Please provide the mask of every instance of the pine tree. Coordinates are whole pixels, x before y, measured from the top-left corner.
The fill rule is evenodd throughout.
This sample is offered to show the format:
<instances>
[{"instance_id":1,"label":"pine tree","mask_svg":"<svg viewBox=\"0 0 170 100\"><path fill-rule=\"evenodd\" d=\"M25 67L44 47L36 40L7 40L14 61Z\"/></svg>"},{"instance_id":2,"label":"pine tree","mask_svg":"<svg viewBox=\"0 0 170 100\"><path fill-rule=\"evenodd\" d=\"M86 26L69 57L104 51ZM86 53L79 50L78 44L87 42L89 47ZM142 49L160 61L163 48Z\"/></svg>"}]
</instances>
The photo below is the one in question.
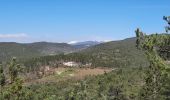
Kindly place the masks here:
<instances>
[{"instance_id":1,"label":"pine tree","mask_svg":"<svg viewBox=\"0 0 170 100\"><path fill-rule=\"evenodd\" d=\"M123 93L122 88L122 86L115 86L111 85L109 88L108 93L108 98L107 96L108 100L127 100L127 99Z\"/></svg>"},{"instance_id":2,"label":"pine tree","mask_svg":"<svg viewBox=\"0 0 170 100\"><path fill-rule=\"evenodd\" d=\"M137 28L136 33L136 46L139 50L140 46L140 33L139 28Z\"/></svg>"},{"instance_id":3,"label":"pine tree","mask_svg":"<svg viewBox=\"0 0 170 100\"><path fill-rule=\"evenodd\" d=\"M22 84L23 82L21 78L19 78L18 74L21 70L21 68L19 64L17 64L16 60L15 56L14 59L13 57L9 65L9 74L11 83L5 87L2 96L3 94L3 99L12 100L21 100L20 98L22 97L21 93L22 95L21 89L22 91Z\"/></svg>"},{"instance_id":4,"label":"pine tree","mask_svg":"<svg viewBox=\"0 0 170 100\"><path fill-rule=\"evenodd\" d=\"M168 16L164 16L163 19L167 22L169 26L166 26L165 28L165 32L166 30L167 34L170 29L170 16L166 17Z\"/></svg>"},{"instance_id":5,"label":"pine tree","mask_svg":"<svg viewBox=\"0 0 170 100\"><path fill-rule=\"evenodd\" d=\"M9 70L10 80L12 84L16 79L18 76L19 71L21 71L21 68L19 64L17 64L16 59L17 58L13 57L9 65Z\"/></svg>"},{"instance_id":6,"label":"pine tree","mask_svg":"<svg viewBox=\"0 0 170 100\"><path fill-rule=\"evenodd\" d=\"M5 75L4 74L2 65L0 63L0 99L2 99L2 95L3 91L2 92L3 87L5 84Z\"/></svg>"},{"instance_id":7,"label":"pine tree","mask_svg":"<svg viewBox=\"0 0 170 100\"><path fill-rule=\"evenodd\" d=\"M0 85L2 88L5 84L5 77L3 67L0 63Z\"/></svg>"},{"instance_id":8,"label":"pine tree","mask_svg":"<svg viewBox=\"0 0 170 100\"><path fill-rule=\"evenodd\" d=\"M140 99L143 100L161 100L166 98L166 96L162 94L166 91L165 90L167 84L166 81L168 78L168 71L170 68L165 64L163 59L162 59L158 53L158 48L162 48L164 46L169 46L170 44L170 42L166 42L169 41L170 37L169 35L161 35L155 34L147 36L142 37L143 35L143 33L139 31L139 29L136 30L136 35L140 42L137 45L141 47L145 52L145 53L147 56L148 60L150 63L150 65L147 72L146 73L145 84L141 92ZM168 23L169 21L168 17L164 17L164 21L165 19ZM170 84L169 82L168 84Z\"/></svg>"}]
</instances>

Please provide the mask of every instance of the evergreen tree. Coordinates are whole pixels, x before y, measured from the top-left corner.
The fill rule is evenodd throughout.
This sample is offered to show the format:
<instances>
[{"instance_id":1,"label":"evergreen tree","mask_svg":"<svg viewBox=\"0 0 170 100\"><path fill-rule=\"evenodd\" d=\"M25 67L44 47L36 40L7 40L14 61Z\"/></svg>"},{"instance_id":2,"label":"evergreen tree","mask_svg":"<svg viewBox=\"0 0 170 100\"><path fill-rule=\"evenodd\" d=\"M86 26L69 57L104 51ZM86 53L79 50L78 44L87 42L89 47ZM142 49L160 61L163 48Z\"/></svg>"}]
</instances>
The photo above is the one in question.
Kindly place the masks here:
<instances>
[{"instance_id":1,"label":"evergreen tree","mask_svg":"<svg viewBox=\"0 0 170 100\"><path fill-rule=\"evenodd\" d=\"M19 64L17 64L16 59L17 58L12 58L12 59L9 65L9 74L11 83L8 85L3 89L2 98L6 100L6 99L9 100L23 100L20 98L24 97L22 95L21 89L22 91L22 84L23 82L21 78L19 78L18 74L21 70L21 68Z\"/></svg>"},{"instance_id":2,"label":"evergreen tree","mask_svg":"<svg viewBox=\"0 0 170 100\"><path fill-rule=\"evenodd\" d=\"M170 16L166 17L168 16L164 16L163 19L167 22L169 26L167 26L166 25L165 30L167 33L170 29Z\"/></svg>"},{"instance_id":3,"label":"evergreen tree","mask_svg":"<svg viewBox=\"0 0 170 100\"><path fill-rule=\"evenodd\" d=\"M12 84L16 79L18 76L18 72L21 71L21 67L18 63L17 65L16 59L17 58L13 57L9 65L9 70L10 80Z\"/></svg>"},{"instance_id":4,"label":"evergreen tree","mask_svg":"<svg viewBox=\"0 0 170 100\"><path fill-rule=\"evenodd\" d=\"M144 35L142 35L143 33L139 31L139 29L136 30L136 35L140 42L136 45L138 45L144 50L146 55L147 55L148 60L150 63L150 65L146 74L145 83L141 92L140 99L145 100L163 100L167 97L166 96L162 94L164 93L166 89L166 85L170 83L166 83L166 80L168 80L168 70L170 69L169 66L166 65L163 60L158 53L158 48L162 48L164 46L169 46L170 44L167 40L169 41L170 37L169 35L161 35L155 34L147 36L141 37ZM168 17L164 17L164 21L165 20L169 22L169 21Z\"/></svg>"},{"instance_id":5,"label":"evergreen tree","mask_svg":"<svg viewBox=\"0 0 170 100\"><path fill-rule=\"evenodd\" d=\"M108 100L127 100L124 94L123 93L122 88L121 90L121 86L115 86L111 85L109 88L108 93Z\"/></svg>"},{"instance_id":6,"label":"evergreen tree","mask_svg":"<svg viewBox=\"0 0 170 100\"><path fill-rule=\"evenodd\" d=\"M1 64L0 65L0 85L2 88L5 84L5 77L3 68Z\"/></svg>"},{"instance_id":7,"label":"evergreen tree","mask_svg":"<svg viewBox=\"0 0 170 100\"><path fill-rule=\"evenodd\" d=\"M140 33L139 28L137 28L136 33L136 46L139 50L140 46Z\"/></svg>"},{"instance_id":8,"label":"evergreen tree","mask_svg":"<svg viewBox=\"0 0 170 100\"><path fill-rule=\"evenodd\" d=\"M102 79L100 80L99 80L98 84L99 86L98 91L98 95L101 99L103 95L103 91L105 88L104 84L105 85Z\"/></svg>"},{"instance_id":9,"label":"evergreen tree","mask_svg":"<svg viewBox=\"0 0 170 100\"><path fill-rule=\"evenodd\" d=\"M88 96L87 87L86 81L81 81L80 86L80 92L78 94L79 100L88 100Z\"/></svg>"}]
</instances>

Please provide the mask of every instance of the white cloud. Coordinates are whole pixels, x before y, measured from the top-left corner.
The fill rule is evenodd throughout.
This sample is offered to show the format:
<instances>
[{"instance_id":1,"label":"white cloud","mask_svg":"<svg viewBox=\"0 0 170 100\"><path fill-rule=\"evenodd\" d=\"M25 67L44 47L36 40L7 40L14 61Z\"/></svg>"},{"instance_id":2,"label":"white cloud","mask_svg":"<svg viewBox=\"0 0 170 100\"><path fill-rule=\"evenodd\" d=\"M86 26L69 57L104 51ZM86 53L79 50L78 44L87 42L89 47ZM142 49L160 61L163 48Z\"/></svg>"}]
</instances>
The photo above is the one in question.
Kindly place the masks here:
<instances>
[{"instance_id":1,"label":"white cloud","mask_svg":"<svg viewBox=\"0 0 170 100\"><path fill-rule=\"evenodd\" d=\"M17 34L0 34L0 38L5 38L3 39L8 38L27 38L28 36L28 35L24 33L21 33Z\"/></svg>"}]
</instances>

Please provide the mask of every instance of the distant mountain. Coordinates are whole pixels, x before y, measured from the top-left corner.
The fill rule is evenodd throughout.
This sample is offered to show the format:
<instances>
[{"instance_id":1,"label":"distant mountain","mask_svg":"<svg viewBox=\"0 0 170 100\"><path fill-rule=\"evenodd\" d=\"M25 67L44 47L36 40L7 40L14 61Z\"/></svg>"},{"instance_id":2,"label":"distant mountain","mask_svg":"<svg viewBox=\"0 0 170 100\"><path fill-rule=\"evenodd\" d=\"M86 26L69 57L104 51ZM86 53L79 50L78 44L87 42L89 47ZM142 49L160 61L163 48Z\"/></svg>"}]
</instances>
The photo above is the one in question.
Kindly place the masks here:
<instances>
[{"instance_id":1,"label":"distant mountain","mask_svg":"<svg viewBox=\"0 0 170 100\"><path fill-rule=\"evenodd\" d=\"M82 42L70 42L69 44L75 47L80 49L84 49L98 44L102 43L104 42L94 41L86 41Z\"/></svg>"},{"instance_id":2,"label":"distant mountain","mask_svg":"<svg viewBox=\"0 0 170 100\"><path fill-rule=\"evenodd\" d=\"M69 53L74 52L78 49L68 44L64 43L54 43L44 42L28 43L23 43L7 42L1 42L0 45L0 61L4 61L8 60L12 57L14 56L18 58L23 59L23 58L25 59L33 57L36 57L48 55L54 55L62 53Z\"/></svg>"},{"instance_id":3,"label":"distant mountain","mask_svg":"<svg viewBox=\"0 0 170 100\"><path fill-rule=\"evenodd\" d=\"M15 56L16 57L23 60L23 59L27 59L29 58L43 56L50 55L54 55L64 53L66 54L79 51L83 49L85 49L92 46L102 43L103 42L93 41L87 41L83 42L76 42L68 44L66 43L57 43L43 42L27 43L23 43L7 42L0 42L0 61L5 61L10 59L10 58Z\"/></svg>"},{"instance_id":4,"label":"distant mountain","mask_svg":"<svg viewBox=\"0 0 170 100\"><path fill-rule=\"evenodd\" d=\"M76 51L77 49L70 45L66 43L57 43L43 42L35 42L37 43L26 44L31 48L33 48L39 51L41 54L46 55L53 55L61 53L70 53Z\"/></svg>"},{"instance_id":5,"label":"distant mountain","mask_svg":"<svg viewBox=\"0 0 170 100\"><path fill-rule=\"evenodd\" d=\"M147 65L146 57L145 57L143 52L137 49L136 50L135 38L129 38L124 40L107 42L103 43L104 42L91 41L79 42L70 44L62 43L52 43L44 42L28 43L24 44L18 43L8 42L10 43L0 43L0 61L5 61L14 56L17 57L22 60L34 57L47 56L45 55L54 55L63 53L67 54L70 53L67 57L73 60L72 57L74 57L83 61L83 60L87 60L87 61L91 60L94 65L94 66L101 67L99 66L106 67L121 67L130 66L134 67L145 66ZM48 59L50 57L49 56L46 58ZM77 57L74 56L79 56Z\"/></svg>"}]
</instances>

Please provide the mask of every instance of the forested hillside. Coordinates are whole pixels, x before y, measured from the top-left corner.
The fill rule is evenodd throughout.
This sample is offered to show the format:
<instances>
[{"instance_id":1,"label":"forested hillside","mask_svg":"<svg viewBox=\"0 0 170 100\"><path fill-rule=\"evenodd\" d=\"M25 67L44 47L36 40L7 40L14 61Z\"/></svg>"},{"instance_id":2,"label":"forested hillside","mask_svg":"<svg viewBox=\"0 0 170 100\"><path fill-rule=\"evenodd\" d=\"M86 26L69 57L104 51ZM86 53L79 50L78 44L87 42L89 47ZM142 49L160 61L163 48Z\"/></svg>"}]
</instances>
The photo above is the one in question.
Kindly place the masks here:
<instances>
[{"instance_id":1,"label":"forested hillside","mask_svg":"<svg viewBox=\"0 0 170 100\"><path fill-rule=\"evenodd\" d=\"M107 42L109 43L103 43L86 49L81 51L80 53L83 54L87 54L92 55L95 59L94 63L95 62L97 62L97 64L96 66L117 67L124 67L129 66L134 67L145 66L147 65L147 61L143 51L137 49L135 44L136 38L128 38L128 39L117 41Z\"/></svg>"},{"instance_id":2,"label":"forested hillside","mask_svg":"<svg viewBox=\"0 0 170 100\"><path fill-rule=\"evenodd\" d=\"M75 53L65 54L67 55L62 54L49 56L38 57L31 59L27 60L23 62L26 67L27 68L32 69L36 69L42 66L46 66L49 65L55 67L53 66L57 66L61 63L65 61L73 61L78 62L83 64L90 63L91 63L91 67L104 67L115 68L134 67L144 67L148 66L148 63L144 54L142 51L137 49L136 46L135 41L137 40L134 38L130 38L128 39L127 39L119 41L115 41L104 43L94 46L91 47Z\"/></svg>"},{"instance_id":3,"label":"forested hillside","mask_svg":"<svg viewBox=\"0 0 170 100\"><path fill-rule=\"evenodd\" d=\"M74 47L65 43L51 43L45 42L29 43L22 43L6 42L1 42L0 45L0 61L5 61L9 60L13 57L17 57L19 59L27 59L29 58L42 56L49 55L54 55L62 53L68 53L76 51L77 49Z\"/></svg>"}]
</instances>

